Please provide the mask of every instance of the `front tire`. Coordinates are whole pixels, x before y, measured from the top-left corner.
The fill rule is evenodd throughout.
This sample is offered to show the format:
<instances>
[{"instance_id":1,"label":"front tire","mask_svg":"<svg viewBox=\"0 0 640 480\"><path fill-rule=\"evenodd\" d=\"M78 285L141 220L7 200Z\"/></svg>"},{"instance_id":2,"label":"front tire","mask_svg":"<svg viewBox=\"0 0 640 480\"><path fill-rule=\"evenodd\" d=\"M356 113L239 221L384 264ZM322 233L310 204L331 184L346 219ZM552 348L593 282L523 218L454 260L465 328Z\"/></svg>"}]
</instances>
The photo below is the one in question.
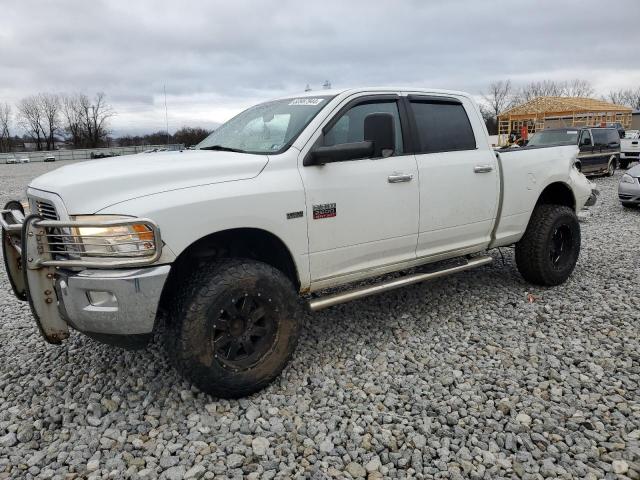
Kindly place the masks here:
<instances>
[{"instance_id":1,"label":"front tire","mask_svg":"<svg viewBox=\"0 0 640 480\"><path fill-rule=\"evenodd\" d=\"M526 281L539 285L546 286L554 286L565 282L573 271L579 255L581 240L580 227L577 216L571 208L565 206L541 204L535 208L524 235L515 247L515 256L517 268Z\"/></svg>"},{"instance_id":2,"label":"front tire","mask_svg":"<svg viewBox=\"0 0 640 480\"><path fill-rule=\"evenodd\" d=\"M616 162L617 161L613 160L609 162L606 174L606 176L610 177L614 175L615 174L616 166Z\"/></svg>"},{"instance_id":3,"label":"front tire","mask_svg":"<svg viewBox=\"0 0 640 480\"><path fill-rule=\"evenodd\" d=\"M223 398L235 398L248 395L264 388L278 376L293 354L299 335L302 308L292 283L282 272L264 263L246 259L223 259L210 268L198 270L182 289L169 314L166 338L169 356L179 371L202 391Z\"/></svg>"}]
</instances>

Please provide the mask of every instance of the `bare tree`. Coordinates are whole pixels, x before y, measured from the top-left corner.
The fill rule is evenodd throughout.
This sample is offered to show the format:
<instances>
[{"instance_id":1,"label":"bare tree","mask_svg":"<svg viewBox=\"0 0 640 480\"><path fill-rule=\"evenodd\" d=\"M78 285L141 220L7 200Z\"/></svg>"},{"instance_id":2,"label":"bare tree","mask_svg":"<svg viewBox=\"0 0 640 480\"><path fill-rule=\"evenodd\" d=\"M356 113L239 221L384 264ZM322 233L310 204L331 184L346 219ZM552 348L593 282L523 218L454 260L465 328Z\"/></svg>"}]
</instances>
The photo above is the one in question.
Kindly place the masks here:
<instances>
[{"instance_id":1,"label":"bare tree","mask_svg":"<svg viewBox=\"0 0 640 480\"><path fill-rule=\"evenodd\" d=\"M44 120L40 106L38 96L29 96L20 100L17 105L19 123L36 144L37 150L42 150L45 129L44 126Z\"/></svg>"},{"instance_id":2,"label":"bare tree","mask_svg":"<svg viewBox=\"0 0 640 480\"><path fill-rule=\"evenodd\" d=\"M627 89L616 91L611 91L608 96L608 100L614 103L622 105L628 106L635 109L640 109L640 87L634 89Z\"/></svg>"},{"instance_id":3,"label":"bare tree","mask_svg":"<svg viewBox=\"0 0 640 480\"><path fill-rule=\"evenodd\" d=\"M593 97L595 93L594 89L590 82L586 80L575 79L565 83L564 90L564 95L574 97Z\"/></svg>"},{"instance_id":4,"label":"bare tree","mask_svg":"<svg viewBox=\"0 0 640 480\"><path fill-rule=\"evenodd\" d=\"M107 137L110 132L108 122L115 114L111 106L107 103L105 94L99 91L91 101L86 95L80 95L80 107L82 115L86 145L91 148L99 146Z\"/></svg>"},{"instance_id":5,"label":"bare tree","mask_svg":"<svg viewBox=\"0 0 640 480\"><path fill-rule=\"evenodd\" d=\"M512 106L513 100L513 88L510 80L503 81L501 80L490 83L487 93L481 93L482 97L480 108L485 123L490 134L497 134L497 119L498 115Z\"/></svg>"},{"instance_id":6,"label":"bare tree","mask_svg":"<svg viewBox=\"0 0 640 480\"><path fill-rule=\"evenodd\" d=\"M10 124L11 120L11 106L7 102L3 103L0 103L0 152L9 152L11 149Z\"/></svg>"},{"instance_id":7,"label":"bare tree","mask_svg":"<svg viewBox=\"0 0 640 480\"><path fill-rule=\"evenodd\" d=\"M483 103L483 110L492 118L496 118L499 114L507 109L511 105L512 99L512 86L510 80L502 81L491 82L487 93L482 93Z\"/></svg>"},{"instance_id":8,"label":"bare tree","mask_svg":"<svg viewBox=\"0 0 640 480\"><path fill-rule=\"evenodd\" d=\"M60 99L58 95L49 93L40 93L38 96L38 106L41 111L43 130L43 134L45 138L46 146L46 150L53 150L55 147L55 135L60 129L60 109L61 111Z\"/></svg>"},{"instance_id":9,"label":"bare tree","mask_svg":"<svg viewBox=\"0 0 640 480\"><path fill-rule=\"evenodd\" d=\"M517 94L517 104L525 103L537 97L544 96L563 96L565 92L565 89L563 84L550 80L544 80L542 81L532 82L522 87Z\"/></svg>"},{"instance_id":10,"label":"bare tree","mask_svg":"<svg viewBox=\"0 0 640 480\"><path fill-rule=\"evenodd\" d=\"M64 94L61 98L61 109L63 120L63 129L66 134L70 136L71 143L77 148L82 146L83 142L84 123L83 120L82 99L81 101L82 94Z\"/></svg>"}]
</instances>

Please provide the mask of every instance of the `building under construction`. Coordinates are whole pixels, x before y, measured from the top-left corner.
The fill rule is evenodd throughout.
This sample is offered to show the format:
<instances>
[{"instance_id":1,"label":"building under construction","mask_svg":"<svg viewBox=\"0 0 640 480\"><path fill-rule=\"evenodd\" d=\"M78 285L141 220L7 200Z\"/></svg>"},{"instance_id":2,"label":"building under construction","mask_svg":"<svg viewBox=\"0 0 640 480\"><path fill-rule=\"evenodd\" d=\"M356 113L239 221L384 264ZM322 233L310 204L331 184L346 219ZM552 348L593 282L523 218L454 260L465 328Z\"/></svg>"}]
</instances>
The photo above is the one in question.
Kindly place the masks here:
<instances>
[{"instance_id":1,"label":"building under construction","mask_svg":"<svg viewBox=\"0 0 640 480\"><path fill-rule=\"evenodd\" d=\"M498 116L498 145L505 145L508 141L509 134L514 132L520 137L525 131L527 136L539 130L546 128L562 127L601 126L607 123L619 122L626 128L630 128L632 117L632 108L600 100L582 97L537 97L526 103L510 108Z\"/></svg>"}]
</instances>

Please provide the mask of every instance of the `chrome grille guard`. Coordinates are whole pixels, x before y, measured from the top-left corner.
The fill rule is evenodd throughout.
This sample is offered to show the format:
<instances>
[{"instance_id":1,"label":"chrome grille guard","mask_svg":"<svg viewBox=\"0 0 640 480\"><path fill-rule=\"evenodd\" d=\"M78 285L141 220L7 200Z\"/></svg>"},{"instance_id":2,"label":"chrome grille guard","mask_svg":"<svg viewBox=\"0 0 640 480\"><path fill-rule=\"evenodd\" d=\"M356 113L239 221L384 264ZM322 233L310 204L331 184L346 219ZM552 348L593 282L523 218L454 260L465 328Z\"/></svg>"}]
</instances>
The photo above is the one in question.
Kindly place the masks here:
<instances>
[{"instance_id":1,"label":"chrome grille guard","mask_svg":"<svg viewBox=\"0 0 640 480\"><path fill-rule=\"evenodd\" d=\"M66 221L45 219L38 215L25 216L21 209L9 207L18 203L10 202L0 213L0 226L3 231L3 246L13 248L19 256L26 255L26 266L29 270L44 267L77 268L113 268L136 267L150 265L156 262L162 255L162 243L159 227L151 219L139 218L92 221ZM123 238L131 235L126 234L104 235L80 235L79 228L100 228L126 226L143 225L152 233L153 240L134 240L119 242L119 245L137 245L145 243L153 244L148 252L84 252L84 246L97 246L101 245L91 241L100 238ZM66 255L70 258L58 258Z\"/></svg>"}]
</instances>

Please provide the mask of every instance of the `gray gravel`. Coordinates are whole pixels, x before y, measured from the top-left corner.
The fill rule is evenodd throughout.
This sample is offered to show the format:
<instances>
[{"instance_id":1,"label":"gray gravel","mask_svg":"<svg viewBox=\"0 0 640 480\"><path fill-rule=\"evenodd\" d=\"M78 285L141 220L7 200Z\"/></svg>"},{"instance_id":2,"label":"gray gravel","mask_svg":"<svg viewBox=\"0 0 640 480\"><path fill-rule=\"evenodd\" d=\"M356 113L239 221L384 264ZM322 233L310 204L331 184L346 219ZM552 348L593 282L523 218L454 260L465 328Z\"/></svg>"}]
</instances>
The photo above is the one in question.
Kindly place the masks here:
<instances>
[{"instance_id":1,"label":"gray gravel","mask_svg":"<svg viewBox=\"0 0 640 480\"><path fill-rule=\"evenodd\" d=\"M497 252L495 265L330 309L308 318L296 356L280 378L265 391L240 401L221 401L195 391L168 366L158 341L145 351L129 352L104 346L76 333L60 348L42 342L27 306L11 297L5 273L0 274L0 478L152 478L181 479L216 478L362 477L469 478L567 478L640 479L640 295L640 210L623 210L616 198L617 177L594 180L603 193L583 225L583 249L576 271L565 285L551 289L531 287L517 275L511 249L504 249L504 267ZM29 178L57 165L0 165L0 200L19 194Z\"/></svg>"}]
</instances>

